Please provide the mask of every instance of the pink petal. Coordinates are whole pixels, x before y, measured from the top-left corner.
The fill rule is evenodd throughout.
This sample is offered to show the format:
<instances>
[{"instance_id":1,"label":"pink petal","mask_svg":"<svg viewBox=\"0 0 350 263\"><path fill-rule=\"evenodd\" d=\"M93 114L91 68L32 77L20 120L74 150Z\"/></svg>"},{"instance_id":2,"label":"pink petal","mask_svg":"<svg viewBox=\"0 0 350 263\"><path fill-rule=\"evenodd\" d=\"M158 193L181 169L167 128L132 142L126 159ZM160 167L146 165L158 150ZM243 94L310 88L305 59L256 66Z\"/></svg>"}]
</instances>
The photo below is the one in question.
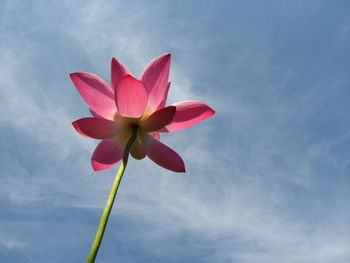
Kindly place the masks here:
<instances>
[{"instance_id":1,"label":"pink petal","mask_svg":"<svg viewBox=\"0 0 350 263\"><path fill-rule=\"evenodd\" d=\"M103 118L102 119L104 118L95 112L90 108L89 109L89 110L93 117L99 118Z\"/></svg>"},{"instance_id":2,"label":"pink petal","mask_svg":"<svg viewBox=\"0 0 350 263\"><path fill-rule=\"evenodd\" d=\"M143 83L130 75L126 75L118 80L116 84L115 96L115 100L118 111L122 116L129 117L138 118L143 114L147 104L147 92L145 87Z\"/></svg>"},{"instance_id":3,"label":"pink petal","mask_svg":"<svg viewBox=\"0 0 350 263\"><path fill-rule=\"evenodd\" d=\"M139 160L143 159L146 155L144 148L141 143L139 139L139 137L133 144L131 148L130 153L135 159Z\"/></svg>"},{"instance_id":4,"label":"pink petal","mask_svg":"<svg viewBox=\"0 0 350 263\"><path fill-rule=\"evenodd\" d=\"M164 100L165 102L169 86L168 81L169 73L171 58L171 54L165 54L156 58L149 63L145 68L140 78L145 85L147 89L148 95L148 105L150 108L155 110L159 108L159 106Z\"/></svg>"},{"instance_id":5,"label":"pink petal","mask_svg":"<svg viewBox=\"0 0 350 263\"><path fill-rule=\"evenodd\" d=\"M166 88L165 94L162 100L156 109L160 109L165 107L168 94L169 89L171 84L171 82L168 82L168 84Z\"/></svg>"},{"instance_id":6,"label":"pink petal","mask_svg":"<svg viewBox=\"0 0 350 263\"><path fill-rule=\"evenodd\" d=\"M130 76L131 74L128 68L125 66L115 58L113 56L111 63L111 87L113 90L114 91L117 80L122 77L129 74Z\"/></svg>"},{"instance_id":7,"label":"pink petal","mask_svg":"<svg viewBox=\"0 0 350 263\"><path fill-rule=\"evenodd\" d=\"M118 131L121 127L116 123L112 121L104 119L96 118L83 118L73 122L72 124L77 131L79 133L84 136L85 136L97 139L104 139L111 138L117 135Z\"/></svg>"},{"instance_id":8,"label":"pink petal","mask_svg":"<svg viewBox=\"0 0 350 263\"><path fill-rule=\"evenodd\" d=\"M150 132L158 130L162 128L171 122L174 116L176 111L176 107L174 106L168 106L168 107L160 109L155 112L147 119L141 122L140 121L140 126L144 128L146 130Z\"/></svg>"},{"instance_id":9,"label":"pink petal","mask_svg":"<svg viewBox=\"0 0 350 263\"><path fill-rule=\"evenodd\" d=\"M174 117L171 123L165 126L166 127L160 131L167 132L183 129L191 126L205 119L206 119L215 114L215 111L213 110L207 105L201 102L191 100L193 101L185 101L173 104L173 106L176 106L176 112Z\"/></svg>"},{"instance_id":10,"label":"pink petal","mask_svg":"<svg viewBox=\"0 0 350 263\"><path fill-rule=\"evenodd\" d=\"M165 168L175 172L185 172L185 168L184 163L181 157L174 151L164 144L159 141L148 134L144 134L142 141L145 148L146 153L149 158L159 165Z\"/></svg>"},{"instance_id":11,"label":"pink petal","mask_svg":"<svg viewBox=\"0 0 350 263\"><path fill-rule=\"evenodd\" d=\"M92 156L91 162L94 170L97 171L109 168L113 166L119 162L123 157L123 155L125 144L118 141L117 138L112 138L110 139L104 140L98 144Z\"/></svg>"},{"instance_id":12,"label":"pink petal","mask_svg":"<svg viewBox=\"0 0 350 263\"><path fill-rule=\"evenodd\" d=\"M156 139L159 140L160 140L160 133L158 132L155 132L151 133L151 136Z\"/></svg>"},{"instance_id":13,"label":"pink petal","mask_svg":"<svg viewBox=\"0 0 350 263\"><path fill-rule=\"evenodd\" d=\"M102 79L96 75L91 73L83 72L69 74L75 86L83 98L87 103L92 111L101 116L108 119L113 119L114 113L116 112L116 108L114 100L114 95L109 85Z\"/></svg>"}]
</instances>

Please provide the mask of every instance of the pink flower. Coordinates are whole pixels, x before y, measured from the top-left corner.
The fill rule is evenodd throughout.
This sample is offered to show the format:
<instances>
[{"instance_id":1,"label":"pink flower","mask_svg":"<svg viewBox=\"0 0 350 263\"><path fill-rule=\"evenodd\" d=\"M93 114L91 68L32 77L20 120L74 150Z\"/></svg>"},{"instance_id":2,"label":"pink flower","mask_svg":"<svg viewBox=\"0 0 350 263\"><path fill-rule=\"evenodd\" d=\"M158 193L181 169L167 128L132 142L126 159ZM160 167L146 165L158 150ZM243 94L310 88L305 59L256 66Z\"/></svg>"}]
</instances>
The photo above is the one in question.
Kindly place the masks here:
<instances>
[{"instance_id":1,"label":"pink flower","mask_svg":"<svg viewBox=\"0 0 350 263\"><path fill-rule=\"evenodd\" d=\"M91 114L95 117L82 118L72 123L75 129L82 135L96 139L102 139L92 155L92 166L95 171L106 169L112 167L122 159L125 146L133 130L137 129L137 137L130 150L131 155L136 159L143 159L146 155L157 164L167 169L177 172L185 172L184 162L178 154L167 146L159 141L160 137L159 132L169 132L186 128L195 124L213 115L214 111L204 103L197 101L183 101L169 106L165 106L170 83L168 79L171 58L171 54L164 54L151 61L144 70L139 80L132 76L128 68L113 57L111 64L111 81L110 85L95 74L85 72L73 73L70 76L76 88L89 106Z\"/></svg>"}]
</instances>

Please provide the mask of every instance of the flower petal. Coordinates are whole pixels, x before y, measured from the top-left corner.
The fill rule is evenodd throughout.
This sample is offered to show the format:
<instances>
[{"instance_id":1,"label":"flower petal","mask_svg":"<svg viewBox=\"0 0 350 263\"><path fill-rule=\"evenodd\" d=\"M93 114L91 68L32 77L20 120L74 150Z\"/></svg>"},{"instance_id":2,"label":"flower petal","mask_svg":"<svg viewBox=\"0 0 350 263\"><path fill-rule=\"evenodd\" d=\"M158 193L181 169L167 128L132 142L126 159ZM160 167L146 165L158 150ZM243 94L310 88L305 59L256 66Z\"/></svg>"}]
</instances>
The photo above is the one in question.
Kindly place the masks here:
<instances>
[{"instance_id":1,"label":"flower petal","mask_svg":"<svg viewBox=\"0 0 350 263\"><path fill-rule=\"evenodd\" d=\"M162 100L158 106L157 109L163 108L165 107L168 94L171 83L172 82L168 82L168 84L165 91L164 96Z\"/></svg>"},{"instance_id":2,"label":"flower petal","mask_svg":"<svg viewBox=\"0 0 350 263\"><path fill-rule=\"evenodd\" d=\"M89 106L91 110L95 112L99 115L103 117L108 119L112 119L116 111L116 108L114 100L114 96L112 91L109 85L102 79L96 75L91 73L83 72L78 72L70 74L71 79L76 87L80 94Z\"/></svg>"},{"instance_id":3,"label":"flower petal","mask_svg":"<svg viewBox=\"0 0 350 263\"><path fill-rule=\"evenodd\" d=\"M120 143L116 137L115 138L107 139L100 142L93 153L91 161L93 169L96 171L107 169L113 166L119 162L122 159L125 146L125 143L121 142Z\"/></svg>"},{"instance_id":4,"label":"flower petal","mask_svg":"<svg viewBox=\"0 0 350 263\"><path fill-rule=\"evenodd\" d=\"M152 114L149 118L145 120L140 122L140 126L144 128L146 130L150 132L156 131L162 128L166 125L170 123L174 117L176 111L176 107L174 106L168 106L168 107L158 110Z\"/></svg>"},{"instance_id":5,"label":"flower petal","mask_svg":"<svg viewBox=\"0 0 350 263\"><path fill-rule=\"evenodd\" d=\"M115 137L118 132L118 130L122 127L116 123L112 121L104 119L97 118L93 118L89 117L91 118L83 118L73 122L72 124L77 131L79 133L84 136L85 136L96 139L105 139Z\"/></svg>"},{"instance_id":6,"label":"flower petal","mask_svg":"<svg viewBox=\"0 0 350 263\"><path fill-rule=\"evenodd\" d=\"M142 142L144 146L147 156L156 163L161 166L172 171L177 172L185 172L185 168L184 163L181 157L174 151L164 144L159 141L148 134L144 133L142 138Z\"/></svg>"},{"instance_id":7,"label":"flower petal","mask_svg":"<svg viewBox=\"0 0 350 263\"><path fill-rule=\"evenodd\" d=\"M155 132L151 133L151 136L156 139L159 140L160 140L160 133L158 132Z\"/></svg>"},{"instance_id":8,"label":"flower petal","mask_svg":"<svg viewBox=\"0 0 350 263\"><path fill-rule=\"evenodd\" d=\"M143 114L147 104L147 92L145 87L143 83L130 75L126 75L118 80L116 84L115 95L115 100L118 111L122 116L129 117L138 118Z\"/></svg>"},{"instance_id":9,"label":"flower petal","mask_svg":"<svg viewBox=\"0 0 350 263\"><path fill-rule=\"evenodd\" d=\"M114 91L117 80L122 77L129 74L130 76L131 74L128 68L115 58L113 56L111 63L111 87L113 90Z\"/></svg>"},{"instance_id":10,"label":"flower petal","mask_svg":"<svg viewBox=\"0 0 350 263\"><path fill-rule=\"evenodd\" d=\"M185 101L173 104L173 106L176 106L176 112L174 117L171 123L165 126L161 131L164 132L168 132L183 129L191 126L205 119L206 119L215 114L215 111L205 104L201 102L192 100L193 101Z\"/></svg>"},{"instance_id":11,"label":"flower petal","mask_svg":"<svg viewBox=\"0 0 350 263\"><path fill-rule=\"evenodd\" d=\"M100 118L104 119L104 118L95 112L90 108L89 109L89 110L93 117Z\"/></svg>"},{"instance_id":12,"label":"flower petal","mask_svg":"<svg viewBox=\"0 0 350 263\"><path fill-rule=\"evenodd\" d=\"M130 153L135 159L139 160L143 159L146 155L146 153L143 146L142 145L139 139L140 138L136 139L131 148Z\"/></svg>"},{"instance_id":13,"label":"flower petal","mask_svg":"<svg viewBox=\"0 0 350 263\"><path fill-rule=\"evenodd\" d=\"M167 93L169 86L168 81L169 73L171 58L171 54L165 54L156 58L149 63L145 68L140 78L145 85L147 89L148 95L148 106L154 110L158 109L160 104L166 99Z\"/></svg>"}]
</instances>

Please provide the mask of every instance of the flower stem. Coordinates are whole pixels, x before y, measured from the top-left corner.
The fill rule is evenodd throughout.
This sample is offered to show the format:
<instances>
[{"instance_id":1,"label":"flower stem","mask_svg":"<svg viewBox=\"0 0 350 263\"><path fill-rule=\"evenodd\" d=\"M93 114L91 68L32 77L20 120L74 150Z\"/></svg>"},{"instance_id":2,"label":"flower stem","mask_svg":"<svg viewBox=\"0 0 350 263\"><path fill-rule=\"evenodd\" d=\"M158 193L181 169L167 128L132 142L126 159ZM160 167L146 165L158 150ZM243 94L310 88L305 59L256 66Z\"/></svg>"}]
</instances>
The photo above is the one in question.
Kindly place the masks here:
<instances>
[{"instance_id":1,"label":"flower stem","mask_svg":"<svg viewBox=\"0 0 350 263\"><path fill-rule=\"evenodd\" d=\"M129 140L126 145L122 162L119 168L112 186L106 205L102 214L98 228L86 262L87 263L94 263L97 254L103 237L108 220L119 186L121 180L125 170L128 160L130 149L137 136L137 127L132 127L132 134Z\"/></svg>"}]
</instances>

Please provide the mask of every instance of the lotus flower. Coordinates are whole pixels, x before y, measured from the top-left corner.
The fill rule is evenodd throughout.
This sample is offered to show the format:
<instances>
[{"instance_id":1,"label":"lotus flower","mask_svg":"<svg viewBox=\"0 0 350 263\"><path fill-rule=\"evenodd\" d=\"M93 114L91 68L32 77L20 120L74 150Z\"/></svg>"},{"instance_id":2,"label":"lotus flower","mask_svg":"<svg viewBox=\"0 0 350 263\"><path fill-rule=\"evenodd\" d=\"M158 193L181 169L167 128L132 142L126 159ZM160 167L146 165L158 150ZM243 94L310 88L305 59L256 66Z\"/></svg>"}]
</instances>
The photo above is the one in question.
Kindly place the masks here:
<instances>
[{"instance_id":1,"label":"lotus flower","mask_svg":"<svg viewBox=\"0 0 350 263\"><path fill-rule=\"evenodd\" d=\"M125 146L133 131L137 131L137 136L131 147L130 153L136 159L143 159L146 155L158 165L175 172L185 172L185 167L182 158L172 149L160 142L160 132L171 132L189 127L211 116L215 113L210 107L199 101L187 101L179 102L169 106L165 106L170 83L168 82L171 54L164 54L151 61L144 70L139 80L132 76L128 68L116 59L112 57L111 68L111 81L110 85L97 75L85 72L72 73L70 76L75 86L88 105L93 117L83 118L72 123L77 132L88 137L102 140L96 148L92 156L92 166L95 171L106 169L111 167L118 163L123 157Z\"/></svg>"}]
</instances>

